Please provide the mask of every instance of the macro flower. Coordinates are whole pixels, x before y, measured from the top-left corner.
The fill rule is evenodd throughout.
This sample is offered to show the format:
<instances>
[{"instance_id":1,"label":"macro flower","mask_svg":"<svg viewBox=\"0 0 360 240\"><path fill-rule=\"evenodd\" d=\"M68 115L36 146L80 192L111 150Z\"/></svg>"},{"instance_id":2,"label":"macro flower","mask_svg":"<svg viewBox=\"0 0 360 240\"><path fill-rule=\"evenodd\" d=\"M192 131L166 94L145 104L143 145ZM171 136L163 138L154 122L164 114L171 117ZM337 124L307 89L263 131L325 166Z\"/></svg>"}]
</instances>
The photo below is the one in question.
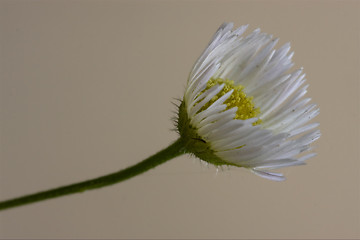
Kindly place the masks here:
<instances>
[{"instance_id":1,"label":"macro flower","mask_svg":"<svg viewBox=\"0 0 360 240\"><path fill-rule=\"evenodd\" d=\"M87 180L3 201L0 201L0 211L36 202L109 186L132 178L185 153L191 153L202 160L217 166L232 166L243 167L264 178L276 181L281 181L285 179L283 174L271 171L279 168L306 164L306 160L316 155L311 150L310 144L320 138L319 123L308 123L320 113L316 104L310 103L311 99L305 97L308 87L305 83L305 76L300 69L290 72L293 65L291 59L294 53L289 53L290 45L286 44L277 50L273 49L279 40L257 29L247 36L241 36L248 27L244 25L233 31L233 23L223 23L215 34L207 47L195 64L189 76L183 98L178 108L178 115L176 119L176 126L180 137L167 147L136 164L113 173Z\"/></svg>"},{"instance_id":2,"label":"macro flower","mask_svg":"<svg viewBox=\"0 0 360 240\"><path fill-rule=\"evenodd\" d=\"M223 23L215 34L207 47L195 64L189 76L183 98L179 107L177 123L177 129L185 146L187 151L201 159L217 166L228 165L243 167L262 177L280 182L285 179L283 174L271 171L279 168L305 164L306 160L316 155L309 145L320 137L319 124L308 122L320 113L316 104L310 103L311 99L304 97L309 86L305 84L305 75L302 68L291 72L293 52L289 53L291 47L288 43L276 50L274 48L278 41L268 34L264 33L257 29L247 36L242 36L248 26L242 26L237 29L233 30L233 23Z\"/></svg>"}]
</instances>

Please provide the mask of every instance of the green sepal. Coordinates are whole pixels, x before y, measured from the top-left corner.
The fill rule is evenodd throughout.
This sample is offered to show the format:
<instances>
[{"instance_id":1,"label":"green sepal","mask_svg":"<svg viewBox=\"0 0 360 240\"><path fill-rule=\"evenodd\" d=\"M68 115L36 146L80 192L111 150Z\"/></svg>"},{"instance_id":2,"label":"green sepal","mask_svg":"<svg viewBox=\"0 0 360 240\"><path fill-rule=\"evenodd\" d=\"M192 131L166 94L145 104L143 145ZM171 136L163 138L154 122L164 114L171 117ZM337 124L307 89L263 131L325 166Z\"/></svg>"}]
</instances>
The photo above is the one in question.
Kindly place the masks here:
<instances>
[{"instance_id":1,"label":"green sepal","mask_svg":"<svg viewBox=\"0 0 360 240\"><path fill-rule=\"evenodd\" d=\"M184 101L182 101L179 107L178 114L177 128L181 138L180 138L184 145L187 153L190 153L203 160L207 162L217 166L224 165L232 165L237 166L237 165L227 162L217 156L211 148L210 144L203 138L198 134L196 128L190 124L190 120L187 113L186 109L186 105Z\"/></svg>"}]
</instances>

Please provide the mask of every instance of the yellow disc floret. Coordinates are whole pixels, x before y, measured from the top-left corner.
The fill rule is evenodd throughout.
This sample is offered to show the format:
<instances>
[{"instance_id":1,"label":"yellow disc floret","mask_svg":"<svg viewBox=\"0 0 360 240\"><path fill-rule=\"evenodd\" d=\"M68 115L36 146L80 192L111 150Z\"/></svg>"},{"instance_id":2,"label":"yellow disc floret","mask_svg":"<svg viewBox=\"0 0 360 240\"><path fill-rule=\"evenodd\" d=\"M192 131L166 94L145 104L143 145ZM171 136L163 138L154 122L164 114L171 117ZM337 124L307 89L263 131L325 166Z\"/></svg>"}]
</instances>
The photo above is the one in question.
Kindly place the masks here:
<instances>
[{"instance_id":1,"label":"yellow disc floret","mask_svg":"<svg viewBox=\"0 0 360 240\"><path fill-rule=\"evenodd\" d=\"M260 109L255 107L254 103L252 101L254 97L248 97L243 90L245 86L239 85L234 85L234 81L228 80L224 80L220 78L215 79L211 78L208 82L205 91L216 85L225 84L224 88L205 105L200 111L202 111L206 109L218 99L228 92L234 90L230 97L223 103L227 105L227 109L234 108L232 107L237 107L238 109L236 113L235 119L239 119L244 120L256 117L260 113ZM252 124L255 125L260 124L261 120L260 119Z\"/></svg>"}]
</instances>

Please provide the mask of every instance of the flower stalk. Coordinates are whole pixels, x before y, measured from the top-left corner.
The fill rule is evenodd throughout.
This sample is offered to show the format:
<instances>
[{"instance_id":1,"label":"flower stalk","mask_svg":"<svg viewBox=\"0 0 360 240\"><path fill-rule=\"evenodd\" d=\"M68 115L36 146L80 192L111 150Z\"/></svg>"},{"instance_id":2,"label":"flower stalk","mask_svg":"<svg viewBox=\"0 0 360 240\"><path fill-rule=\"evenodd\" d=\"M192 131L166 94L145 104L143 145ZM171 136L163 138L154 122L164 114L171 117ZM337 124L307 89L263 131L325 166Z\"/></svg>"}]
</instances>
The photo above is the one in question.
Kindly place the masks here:
<instances>
[{"instance_id":1,"label":"flower stalk","mask_svg":"<svg viewBox=\"0 0 360 240\"><path fill-rule=\"evenodd\" d=\"M138 175L184 153L190 153L200 159L216 166L226 165L247 168L257 175L275 181L283 181L286 177L281 173L273 172L275 169L292 166L304 165L306 160L317 154L307 152L312 150L310 144L320 138L319 123L308 123L320 113L316 104L310 104L310 98L303 98L307 91L308 85L303 86L306 80L302 68L288 73L293 65L291 60L293 55L290 51L290 44L286 44L278 49L274 49L279 39L273 39L272 35L261 33L258 28L246 37L241 37L248 25L244 25L233 31L233 23L224 23L220 27L207 47L194 66L190 73L183 99L178 107L178 115L175 122L180 138L168 147L143 161L133 166L111 174L93 179L29 195L6 201L0 203L0 210L107 186L120 182Z\"/></svg>"},{"instance_id":2,"label":"flower stalk","mask_svg":"<svg viewBox=\"0 0 360 240\"><path fill-rule=\"evenodd\" d=\"M113 173L93 179L88 180L81 182L44 191L8 200L0 202L0 211L3 210L33 203L49 199L82 192L89 190L96 189L115 184L136 176L149 170L172 159L185 153L185 149L183 141L179 139L173 143L166 148L153 155L148 158L137 164L117 172Z\"/></svg>"}]
</instances>

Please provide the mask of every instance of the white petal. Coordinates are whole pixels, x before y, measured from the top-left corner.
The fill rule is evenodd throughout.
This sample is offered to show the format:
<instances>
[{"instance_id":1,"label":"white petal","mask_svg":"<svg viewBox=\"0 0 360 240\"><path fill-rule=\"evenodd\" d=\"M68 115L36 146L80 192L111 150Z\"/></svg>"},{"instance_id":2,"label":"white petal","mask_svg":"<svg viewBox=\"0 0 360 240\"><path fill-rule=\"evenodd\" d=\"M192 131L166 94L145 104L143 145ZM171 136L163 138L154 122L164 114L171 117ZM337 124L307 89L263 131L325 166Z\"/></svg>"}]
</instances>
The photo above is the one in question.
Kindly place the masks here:
<instances>
[{"instance_id":1,"label":"white petal","mask_svg":"<svg viewBox=\"0 0 360 240\"><path fill-rule=\"evenodd\" d=\"M321 124L318 123L313 123L306 125L299 128L297 128L293 130L289 133L291 137L292 136L295 136L299 134L301 134L310 130L312 130L316 128Z\"/></svg>"},{"instance_id":2,"label":"white petal","mask_svg":"<svg viewBox=\"0 0 360 240\"><path fill-rule=\"evenodd\" d=\"M234 114L233 116L232 112L228 112L229 114L223 116L221 120L220 118L218 121L210 123L198 129L199 134L200 134L207 137L211 134L213 130L218 128L229 122L233 124L236 122L234 120L233 122Z\"/></svg>"},{"instance_id":3,"label":"white petal","mask_svg":"<svg viewBox=\"0 0 360 240\"><path fill-rule=\"evenodd\" d=\"M255 162L251 162L253 163L243 166L248 168L265 169L270 170L275 169L292 166L306 165L304 164L306 163L297 159L291 158L287 158L289 159L284 159L268 160L260 162L261 161Z\"/></svg>"},{"instance_id":4,"label":"white petal","mask_svg":"<svg viewBox=\"0 0 360 240\"><path fill-rule=\"evenodd\" d=\"M193 77L199 73L199 72L207 62L205 60L212 51L225 40L224 35L228 34L231 30L233 27L233 23L225 23L223 24L222 24L214 35L208 46L201 55L195 64L189 78L190 79L195 78ZM246 28L247 27L245 27L244 32Z\"/></svg>"},{"instance_id":5,"label":"white petal","mask_svg":"<svg viewBox=\"0 0 360 240\"><path fill-rule=\"evenodd\" d=\"M285 179L285 178L282 174L270 172L262 171L254 169L252 169L252 172L257 175L266 179L276 181L284 181Z\"/></svg>"},{"instance_id":6,"label":"white petal","mask_svg":"<svg viewBox=\"0 0 360 240\"><path fill-rule=\"evenodd\" d=\"M227 107L227 105L223 104L221 105L211 105L205 110L200 112L194 116L191 120L190 124L191 124L196 127L201 128L203 125L200 124L202 120L212 116L216 116L216 114L222 113ZM235 113L234 116L235 118Z\"/></svg>"},{"instance_id":7,"label":"white petal","mask_svg":"<svg viewBox=\"0 0 360 240\"><path fill-rule=\"evenodd\" d=\"M316 153L312 153L308 154L299 158L298 160L301 161L306 161L308 159L313 157L317 155Z\"/></svg>"},{"instance_id":8,"label":"white petal","mask_svg":"<svg viewBox=\"0 0 360 240\"><path fill-rule=\"evenodd\" d=\"M204 70L199 78L189 83L191 84L187 87L188 89L185 95L185 99L188 103L192 101L203 89L205 89L207 83L211 77L217 70L218 69L220 64L215 60Z\"/></svg>"},{"instance_id":9,"label":"white petal","mask_svg":"<svg viewBox=\"0 0 360 240\"><path fill-rule=\"evenodd\" d=\"M191 118L207 103L223 89L224 85L225 84L220 84L222 85L217 85L205 91L201 96L204 96L204 98L193 107L192 108L189 113L189 117ZM203 97L199 97L200 99Z\"/></svg>"},{"instance_id":10,"label":"white petal","mask_svg":"<svg viewBox=\"0 0 360 240\"><path fill-rule=\"evenodd\" d=\"M200 128L210 123L215 122L221 119L226 116L230 115L230 118L233 119L235 118L237 110L237 108L232 108L225 111L214 114L210 116L208 116L198 124L199 128Z\"/></svg>"}]
</instances>

